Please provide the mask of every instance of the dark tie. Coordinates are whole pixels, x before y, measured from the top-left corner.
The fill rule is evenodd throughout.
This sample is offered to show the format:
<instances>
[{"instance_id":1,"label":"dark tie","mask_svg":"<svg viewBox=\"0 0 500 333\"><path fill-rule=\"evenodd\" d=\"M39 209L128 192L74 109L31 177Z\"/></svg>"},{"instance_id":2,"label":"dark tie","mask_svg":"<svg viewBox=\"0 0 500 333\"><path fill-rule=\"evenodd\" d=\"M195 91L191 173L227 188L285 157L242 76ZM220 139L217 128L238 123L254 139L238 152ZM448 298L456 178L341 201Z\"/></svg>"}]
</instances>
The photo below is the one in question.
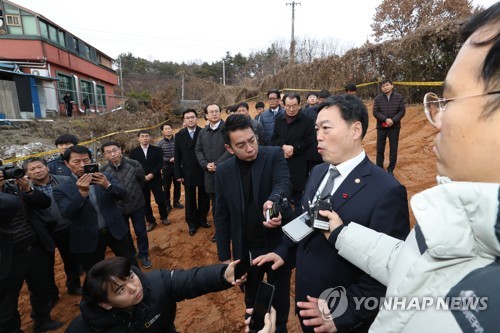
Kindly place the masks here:
<instances>
[{"instance_id":1,"label":"dark tie","mask_svg":"<svg viewBox=\"0 0 500 333\"><path fill-rule=\"evenodd\" d=\"M194 137L194 131L190 132L189 133L192 140Z\"/></svg>"},{"instance_id":2,"label":"dark tie","mask_svg":"<svg viewBox=\"0 0 500 333\"><path fill-rule=\"evenodd\" d=\"M341 174L335 166L331 166L329 173L329 176L325 185L320 195L320 199L324 199L328 196L330 196L334 186L335 177L336 178Z\"/></svg>"}]
</instances>

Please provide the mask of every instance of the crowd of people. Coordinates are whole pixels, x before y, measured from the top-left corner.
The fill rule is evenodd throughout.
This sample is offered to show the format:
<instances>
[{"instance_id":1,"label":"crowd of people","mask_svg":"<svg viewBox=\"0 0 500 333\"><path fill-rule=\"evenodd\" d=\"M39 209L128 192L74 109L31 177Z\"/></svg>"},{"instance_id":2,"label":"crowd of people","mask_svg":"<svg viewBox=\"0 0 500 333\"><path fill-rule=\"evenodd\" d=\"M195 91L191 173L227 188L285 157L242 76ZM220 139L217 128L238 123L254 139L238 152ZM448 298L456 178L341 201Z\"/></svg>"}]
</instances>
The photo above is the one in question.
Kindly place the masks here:
<instances>
[{"instance_id":1,"label":"crowd of people","mask_svg":"<svg viewBox=\"0 0 500 333\"><path fill-rule=\"evenodd\" d=\"M494 152L500 145L497 132L500 126L500 2L470 18L462 27L464 43L446 77L443 98L431 92L424 96L424 112L437 131L434 152L437 158L438 185L415 196L410 202L417 224L410 230L407 191L394 176L401 122L405 114L404 99L390 80L381 81L381 93L375 98L372 113L377 122L377 163L370 161L363 147L369 117L367 108L356 95L356 85L346 85L346 94L332 95L327 90L309 93L301 109L301 95L272 90L267 93L268 110L263 102L256 103L257 116L252 120L246 102L232 107L226 120L221 120L221 107L214 102L204 107L205 128L198 127L198 111L189 108L182 113L184 127L174 135L171 123L161 125L162 140L153 145L150 131L138 131L138 145L125 157L119 142L107 141L100 148L107 163L97 169L92 154L73 134L63 134L55 140L61 156L49 162L36 156L22 163L26 176L11 180L0 170L0 296L0 332L21 333L17 301L24 280L29 287L34 333L55 330L64 325L49 315L60 294L54 279L54 248L58 249L65 267L67 293L81 295L80 314L68 327L68 332L176 332L174 323L177 301L238 286L245 292L245 308L252 309L261 280L275 285L272 307L261 332L288 332L291 272L295 267L295 310L303 332L491 332L497 330L496 315L500 306L496 280L500 272L500 180L498 174L500 159ZM212 228L207 218L211 205L215 232L211 240L216 244L219 264L185 270L150 269L154 264L150 259L148 234L158 225L151 204L153 194L161 223L167 227L172 221L167 217L172 209L185 209L186 232L192 237L199 228ZM420 299L460 298L460 306L443 309L401 306L389 309L360 302L365 299ZM282 231L285 226L306 231L297 239ZM387 137L390 148L388 168L384 169L384 154ZM321 216L329 227L315 225ZM469 306L478 298L485 307ZM132 224L137 239L134 243L128 221ZM105 259L107 247L115 256ZM85 280L82 286L79 275L85 272ZM284 199L279 211L270 213ZM236 268L247 263L244 273ZM184 189L184 206L181 202L182 184Z\"/></svg>"}]
</instances>

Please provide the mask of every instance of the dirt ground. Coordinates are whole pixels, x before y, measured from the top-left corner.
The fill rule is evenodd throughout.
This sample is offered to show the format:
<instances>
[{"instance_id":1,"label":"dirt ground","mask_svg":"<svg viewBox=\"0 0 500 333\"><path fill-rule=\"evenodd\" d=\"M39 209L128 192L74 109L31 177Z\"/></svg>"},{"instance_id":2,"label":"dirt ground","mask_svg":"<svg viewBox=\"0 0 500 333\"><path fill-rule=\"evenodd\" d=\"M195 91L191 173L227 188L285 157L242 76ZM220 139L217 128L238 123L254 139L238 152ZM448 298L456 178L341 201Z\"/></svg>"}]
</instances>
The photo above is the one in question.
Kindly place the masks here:
<instances>
[{"instance_id":1,"label":"dirt ground","mask_svg":"<svg viewBox=\"0 0 500 333\"><path fill-rule=\"evenodd\" d=\"M209 229L201 228L193 237L189 236L183 209L174 209L169 217L173 224L168 226L160 225L149 234L150 250L150 258L153 263L152 269L165 268L186 268L217 263L216 245L210 241L214 233L213 221L209 214L209 221L213 227ZM435 177L435 158L432 152L433 141L435 131L427 121L420 105L407 106L407 113L402 122L402 128L400 136L398 161L394 176L407 187L409 198L415 194L434 185ZM203 296L195 299L183 301L178 304L176 327L179 332L244 332L243 319L244 309L243 294L237 287L228 290ZM56 254L56 281L60 290L60 300L52 311L52 318L64 322L64 329L78 313L80 297L67 295L63 266L58 254ZM22 320L22 329L28 332L32 332L32 323L29 315L31 310L25 285L18 302ZM371 160L375 162L376 140L375 119L371 117L368 132L364 140L365 149ZM288 327L290 332L300 332L300 326L291 306ZM291 305L294 300L294 277L292 283ZM372 104L368 103L368 108L371 114ZM388 146L387 144L386 166L388 162ZM414 224L414 217L411 215L411 223ZM63 328L57 332L64 332ZM154 208L158 217L157 209Z\"/></svg>"}]
</instances>

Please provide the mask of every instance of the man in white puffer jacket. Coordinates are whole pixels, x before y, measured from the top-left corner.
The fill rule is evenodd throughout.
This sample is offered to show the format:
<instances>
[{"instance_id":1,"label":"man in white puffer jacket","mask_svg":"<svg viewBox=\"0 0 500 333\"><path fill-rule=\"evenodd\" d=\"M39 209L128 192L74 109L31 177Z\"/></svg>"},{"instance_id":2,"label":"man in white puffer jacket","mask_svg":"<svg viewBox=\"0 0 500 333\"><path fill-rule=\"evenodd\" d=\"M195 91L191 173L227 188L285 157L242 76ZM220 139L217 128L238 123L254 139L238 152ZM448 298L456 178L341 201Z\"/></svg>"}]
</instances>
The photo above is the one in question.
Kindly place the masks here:
<instances>
[{"instance_id":1,"label":"man in white puffer jacket","mask_svg":"<svg viewBox=\"0 0 500 333\"><path fill-rule=\"evenodd\" d=\"M500 318L500 153L500 29L500 1L488 9L474 16L464 25L462 33L466 40L448 74L444 86L444 100L429 92L424 99L425 112L430 121L440 132L436 135L434 152L437 157L438 185L413 197L411 204L417 223L404 242L350 221L342 222L336 213L323 211L330 221L330 230L324 234L342 256L387 286L386 301L397 300L400 304L382 307L369 332L498 332ZM311 301L310 314L323 324L318 332L335 332L334 328ZM447 299L460 301L444 307L442 301Z\"/></svg>"}]
</instances>

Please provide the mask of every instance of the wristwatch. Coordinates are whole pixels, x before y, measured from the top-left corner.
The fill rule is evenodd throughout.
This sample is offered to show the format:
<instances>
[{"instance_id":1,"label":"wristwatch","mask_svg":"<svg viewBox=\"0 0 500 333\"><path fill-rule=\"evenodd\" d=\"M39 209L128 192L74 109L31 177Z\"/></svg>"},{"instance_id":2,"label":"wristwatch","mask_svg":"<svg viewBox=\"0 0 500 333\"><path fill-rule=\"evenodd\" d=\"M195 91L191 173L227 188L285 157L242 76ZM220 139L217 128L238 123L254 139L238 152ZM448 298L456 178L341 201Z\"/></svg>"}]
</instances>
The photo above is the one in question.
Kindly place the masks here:
<instances>
[{"instance_id":1,"label":"wristwatch","mask_svg":"<svg viewBox=\"0 0 500 333\"><path fill-rule=\"evenodd\" d=\"M33 192L34 190L34 189L31 185L28 191L24 191L24 194L28 194Z\"/></svg>"},{"instance_id":2,"label":"wristwatch","mask_svg":"<svg viewBox=\"0 0 500 333\"><path fill-rule=\"evenodd\" d=\"M108 183L110 184L106 187L107 192L108 191L112 188L112 183Z\"/></svg>"}]
</instances>

